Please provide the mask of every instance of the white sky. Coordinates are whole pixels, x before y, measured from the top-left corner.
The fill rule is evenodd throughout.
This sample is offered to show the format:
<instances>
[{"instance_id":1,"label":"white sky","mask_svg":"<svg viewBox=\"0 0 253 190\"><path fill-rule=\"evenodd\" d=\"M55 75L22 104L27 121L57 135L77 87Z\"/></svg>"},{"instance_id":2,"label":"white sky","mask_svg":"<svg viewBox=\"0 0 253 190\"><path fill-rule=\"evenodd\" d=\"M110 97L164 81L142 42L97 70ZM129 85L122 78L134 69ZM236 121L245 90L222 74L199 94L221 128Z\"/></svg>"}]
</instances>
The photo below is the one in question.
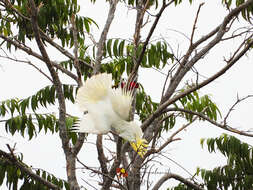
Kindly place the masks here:
<instances>
[{"instance_id":1,"label":"white sky","mask_svg":"<svg viewBox=\"0 0 253 190\"><path fill-rule=\"evenodd\" d=\"M201 122L197 122L179 135L182 141L172 143L167 149L168 157L176 161L188 170L193 173L197 166L205 168L211 168L218 165L224 164L224 159L218 154L210 154L205 150L201 149L200 143L200 138L216 137L225 132L207 123ZM16 147L18 152L24 153L24 161L36 168L42 168L62 178L66 178L65 169L65 160L58 135L41 135L28 142L28 138L24 139L18 134L13 137L5 133L4 127L0 131L5 138L1 138L0 145L1 149L7 150L5 144L12 144L17 143ZM202 89L200 94L210 94L212 98L217 104L224 115L229 108L235 101L238 93L240 97L253 94L252 81L252 73L253 69L251 53L223 76L218 79L212 84ZM0 101L5 99L14 97L23 98L29 96L50 83L36 71L29 66L18 63L11 63L4 59L0 59ZM187 2L175 8L173 6L167 9L164 13L156 31L153 40L163 36L175 49L179 43L179 51L182 55L188 46L189 41L182 35L171 30L173 29L184 33L185 35L190 36L198 6L202 1L195 0L192 6ZM220 23L226 11L221 5L219 0L205 1L205 4L201 10L197 26L196 35L195 40L208 32ZM207 56L196 65L196 67L200 74L208 77L224 66L223 57L228 56L230 51L235 47L236 41L232 41L229 45L222 44L218 46ZM118 37L127 39L131 38L134 30L135 16L135 10L127 10L123 4L120 4L116 13L115 19L112 25L109 36L114 38ZM139 81L144 85L146 92L150 94L155 100L159 100L163 83L165 77L159 73L153 70L140 71L139 77ZM252 112L253 100L248 100L247 102L241 103L231 115L230 124L233 127L244 128L252 128ZM81 14L93 18L102 29L107 14L108 6L99 1L94 5L87 2L82 5ZM96 161L97 157L95 145L85 144L79 156L80 159L88 165L97 166ZM165 159L163 168L160 169L162 173L169 170L189 178L189 175L173 163ZM50 49L52 59L57 60L62 56ZM252 139L244 137L239 138L253 145ZM27 58L29 57L19 52L17 56L14 51L16 57ZM98 40L99 31L94 26L93 30ZM143 36L145 36L149 28L150 24L144 28ZM89 142L95 142L93 135L89 135ZM86 171L86 174L79 173L79 178L88 176ZM163 188L171 185L172 179L163 186ZM162 175L153 175L152 179L157 179ZM76 113L76 108L71 108L72 112ZM88 186L80 180L79 182L88 188ZM187 75L188 78L194 75ZM35 63L42 64L36 61Z\"/></svg>"}]
</instances>

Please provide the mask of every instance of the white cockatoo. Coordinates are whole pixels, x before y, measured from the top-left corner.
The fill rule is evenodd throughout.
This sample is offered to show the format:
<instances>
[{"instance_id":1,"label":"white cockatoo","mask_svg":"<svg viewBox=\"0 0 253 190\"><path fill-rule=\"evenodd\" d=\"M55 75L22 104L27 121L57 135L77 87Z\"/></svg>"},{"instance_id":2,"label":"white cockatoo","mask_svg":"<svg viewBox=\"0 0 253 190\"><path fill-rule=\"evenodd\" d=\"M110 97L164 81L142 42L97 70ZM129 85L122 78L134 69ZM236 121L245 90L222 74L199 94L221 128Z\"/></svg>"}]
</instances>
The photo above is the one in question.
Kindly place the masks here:
<instances>
[{"instance_id":1,"label":"white cockatoo","mask_svg":"<svg viewBox=\"0 0 253 190\"><path fill-rule=\"evenodd\" d=\"M147 149L147 141L142 138L143 133L139 125L134 121L129 121L129 115L131 107L132 99L133 99L132 94L133 90L129 90L125 87L115 89L111 87L112 83L112 74L103 73L101 74L97 74L86 80L85 84L78 90L76 98L76 102L82 112L87 112L82 118L77 129L77 132L84 133L105 134L113 130L121 137L126 140L129 141L134 150L142 157L146 153Z\"/></svg>"}]
</instances>

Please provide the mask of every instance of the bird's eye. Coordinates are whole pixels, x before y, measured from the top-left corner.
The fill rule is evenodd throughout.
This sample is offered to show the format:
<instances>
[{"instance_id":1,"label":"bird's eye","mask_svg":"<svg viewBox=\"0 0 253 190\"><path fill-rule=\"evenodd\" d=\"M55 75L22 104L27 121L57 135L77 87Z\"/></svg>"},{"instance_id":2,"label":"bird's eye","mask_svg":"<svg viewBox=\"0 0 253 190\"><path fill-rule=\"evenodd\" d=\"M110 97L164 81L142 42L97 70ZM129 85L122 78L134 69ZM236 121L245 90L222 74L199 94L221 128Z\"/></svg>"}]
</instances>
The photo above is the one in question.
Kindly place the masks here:
<instances>
[{"instance_id":1,"label":"bird's eye","mask_svg":"<svg viewBox=\"0 0 253 190\"><path fill-rule=\"evenodd\" d=\"M85 115L89 112L87 110L83 112L83 115Z\"/></svg>"}]
</instances>

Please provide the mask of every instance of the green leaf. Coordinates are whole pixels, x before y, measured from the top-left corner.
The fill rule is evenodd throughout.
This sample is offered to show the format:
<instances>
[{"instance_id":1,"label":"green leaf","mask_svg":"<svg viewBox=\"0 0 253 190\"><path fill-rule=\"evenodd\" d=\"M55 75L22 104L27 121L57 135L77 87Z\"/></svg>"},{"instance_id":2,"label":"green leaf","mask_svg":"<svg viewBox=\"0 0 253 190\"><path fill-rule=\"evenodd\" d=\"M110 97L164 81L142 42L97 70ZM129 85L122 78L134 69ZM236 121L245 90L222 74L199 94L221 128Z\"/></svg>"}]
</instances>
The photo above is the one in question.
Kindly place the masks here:
<instances>
[{"instance_id":1,"label":"green leaf","mask_svg":"<svg viewBox=\"0 0 253 190\"><path fill-rule=\"evenodd\" d=\"M119 45L119 50L118 54L119 56L123 56L124 54L123 55L124 51L124 48L125 40L122 40Z\"/></svg>"},{"instance_id":2,"label":"green leaf","mask_svg":"<svg viewBox=\"0 0 253 190\"><path fill-rule=\"evenodd\" d=\"M112 39L109 39L107 42L107 46L106 47L109 55L112 59L112 53L111 49Z\"/></svg>"},{"instance_id":3,"label":"green leaf","mask_svg":"<svg viewBox=\"0 0 253 190\"><path fill-rule=\"evenodd\" d=\"M85 28L88 33L90 33L90 25L89 27L90 23L89 20L85 18L83 19Z\"/></svg>"},{"instance_id":4,"label":"green leaf","mask_svg":"<svg viewBox=\"0 0 253 190\"><path fill-rule=\"evenodd\" d=\"M118 45L119 39L117 39L114 41L113 48L113 53L115 57L118 57L119 56L118 51Z\"/></svg>"}]
</instances>

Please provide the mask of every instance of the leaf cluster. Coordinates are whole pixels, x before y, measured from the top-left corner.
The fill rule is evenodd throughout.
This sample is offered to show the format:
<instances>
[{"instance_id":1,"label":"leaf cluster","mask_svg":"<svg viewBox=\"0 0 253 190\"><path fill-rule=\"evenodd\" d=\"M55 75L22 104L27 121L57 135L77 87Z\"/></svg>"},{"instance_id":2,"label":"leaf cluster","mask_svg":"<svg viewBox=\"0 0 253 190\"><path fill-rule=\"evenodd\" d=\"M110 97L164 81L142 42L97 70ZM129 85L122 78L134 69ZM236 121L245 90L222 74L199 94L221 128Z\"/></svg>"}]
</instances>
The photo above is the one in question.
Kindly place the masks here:
<instances>
[{"instance_id":1,"label":"leaf cluster","mask_svg":"<svg viewBox=\"0 0 253 190\"><path fill-rule=\"evenodd\" d=\"M5 178L8 189L17 190L17 189L22 190L32 190L36 189L45 190L49 190L49 188L38 181L33 179L30 175L26 173L21 169L20 168L15 166L15 165L5 158L0 156L0 187L3 183ZM29 169L30 171L35 173L42 178L54 184L60 188L63 189L63 188L67 190L70 189L68 183L64 180L57 178L53 175L41 169L36 169L34 170L22 162L23 156L21 155L17 157L17 162L22 165L22 167Z\"/></svg>"},{"instance_id":2,"label":"leaf cluster","mask_svg":"<svg viewBox=\"0 0 253 190\"><path fill-rule=\"evenodd\" d=\"M221 114L216 104L211 100L210 96L206 95L204 95L200 97L198 92L197 91L193 91L195 92L188 94L182 98L179 99L179 101L184 110L189 110L195 112L204 114L206 116L210 119L216 121L217 121L217 117L219 113L220 117L221 117ZM191 122L193 118L194 114L189 113L185 112L181 112L184 117L189 121ZM199 117L200 120L203 120L203 118ZM176 104L175 104L176 106L178 105Z\"/></svg>"},{"instance_id":3,"label":"leaf cluster","mask_svg":"<svg viewBox=\"0 0 253 190\"><path fill-rule=\"evenodd\" d=\"M10 132L13 136L18 131L23 137L26 131L30 139L35 136L39 132L43 129L46 134L49 130L52 133L58 132L59 129L58 120L54 114L43 114L37 113L37 110L42 107L46 108L51 105L54 105L57 97L56 91L54 86L47 86L40 90L35 94L27 98L20 100L16 99L12 99L0 102L0 116L3 117L10 113L11 118L6 120L5 125L6 132ZM64 85L62 86L64 94L64 97L74 103L74 97L75 91L74 86L70 85ZM77 122L77 118L72 116L66 117L66 125L70 131L72 126ZM69 132L69 136L73 141L74 144L77 138L76 133ZM28 113L29 110L32 110L33 113ZM36 131L36 125L39 128Z\"/></svg>"},{"instance_id":4,"label":"leaf cluster","mask_svg":"<svg viewBox=\"0 0 253 190\"><path fill-rule=\"evenodd\" d=\"M85 37L85 30L88 34L90 31L90 25L93 24L98 25L90 18L77 15L81 7L77 4L77 0L37 0L35 2L38 8L38 24L40 28L44 33L52 38L57 37L61 42L63 47L67 46L72 47L74 44L73 31L68 26L72 24L71 21L73 14L75 19L75 24L78 31L77 38L79 43L83 44ZM32 40L34 37L30 20L30 9L28 0L11 0L6 6L5 11L1 11L0 18L1 18L0 27L0 33L2 33L6 36L11 36L13 33L12 27L15 26L19 29L16 37L20 41L24 43L26 39ZM10 48L11 44L7 41L7 48ZM42 39L43 41L43 34Z\"/></svg>"},{"instance_id":5,"label":"leaf cluster","mask_svg":"<svg viewBox=\"0 0 253 190\"><path fill-rule=\"evenodd\" d=\"M234 136L230 136L224 133L222 136L215 138L210 138L206 140L202 139L201 141L202 147L205 141L206 142L209 152L214 152L218 150L225 156L227 160L227 165L215 168L212 170L198 169L197 174L201 173L201 176L205 182L208 189L216 189L218 188L226 190L231 188L235 190L244 190L253 189L253 148L249 144L242 142Z\"/></svg>"},{"instance_id":6,"label":"leaf cluster","mask_svg":"<svg viewBox=\"0 0 253 190\"><path fill-rule=\"evenodd\" d=\"M139 57L141 53L143 48L143 44L141 42L137 48L136 49L132 43L127 43L127 45L125 40L115 39L110 39L105 43L104 50L104 55L102 55L106 58L109 57L113 59L117 59L120 65L120 70L122 70L126 69L128 75L131 71L133 67L133 58L135 57ZM150 68L163 69L170 59L172 63L174 60L173 54L169 52L167 43L158 41L159 42L149 44L147 47L142 60L141 61L140 66L143 68Z\"/></svg>"}]
</instances>

